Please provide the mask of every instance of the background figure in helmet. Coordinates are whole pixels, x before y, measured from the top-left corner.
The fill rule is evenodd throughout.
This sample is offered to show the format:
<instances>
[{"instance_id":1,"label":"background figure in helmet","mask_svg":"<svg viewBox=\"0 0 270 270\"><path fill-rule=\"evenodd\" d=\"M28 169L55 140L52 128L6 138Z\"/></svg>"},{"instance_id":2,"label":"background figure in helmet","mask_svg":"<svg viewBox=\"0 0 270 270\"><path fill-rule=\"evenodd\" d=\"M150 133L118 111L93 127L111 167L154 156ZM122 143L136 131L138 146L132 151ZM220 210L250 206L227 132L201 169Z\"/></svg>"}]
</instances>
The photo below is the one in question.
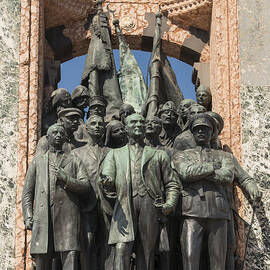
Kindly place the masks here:
<instances>
[{"instance_id":1,"label":"background figure in helmet","mask_svg":"<svg viewBox=\"0 0 270 270\"><path fill-rule=\"evenodd\" d=\"M130 115L136 112L135 111L135 110L133 106L129 104L125 103L121 105L119 112L119 117L121 122L125 125L125 118Z\"/></svg>"},{"instance_id":2,"label":"background figure in helmet","mask_svg":"<svg viewBox=\"0 0 270 270\"><path fill-rule=\"evenodd\" d=\"M85 86L79 85L73 91L71 95L72 102L74 106L82 111L83 118L84 120L85 114L85 110L89 105L89 98L90 98L88 90Z\"/></svg>"},{"instance_id":3,"label":"background figure in helmet","mask_svg":"<svg viewBox=\"0 0 270 270\"><path fill-rule=\"evenodd\" d=\"M194 138L189 128L189 125L192 118L193 117L198 114L206 112L206 108L198 104L192 104L190 108L188 114L187 121L183 129L183 132L179 135L176 138L174 142L173 147L174 151L182 151L187 149L191 149L196 147L196 143Z\"/></svg>"},{"instance_id":4,"label":"background figure in helmet","mask_svg":"<svg viewBox=\"0 0 270 270\"><path fill-rule=\"evenodd\" d=\"M175 139L181 132L182 131L180 127L177 123L178 115L176 107L173 101L169 101L164 104L160 106L159 110L158 115L162 122L162 130L160 134L160 140L163 146L167 146L168 148L172 148Z\"/></svg>"},{"instance_id":5,"label":"background figure in helmet","mask_svg":"<svg viewBox=\"0 0 270 270\"><path fill-rule=\"evenodd\" d=\"M80 124L77 131L74 134L74 135L77 140L81 140L86 141L88 138L89 137L86 128L84 120L86 112L85 113L85 109L89 106L89 95L88 90L85 86L79 85L73 91L71 96L73 105L77 108L81 110L82 114L82 118L80 118Z\"/></svg>"},{"instance_id":6,"label":"background figure in helmet","mask_svg":"<svg viewBox=\"0 0 270 270\"><path fill-rule=\"evenodd\" d=\"M44 109L43 113L42 126L42 135L45 135L49 127L53 124L57 122L57 114L63 109L72 107L73 105L72 106L71 96L67 89L61 88L57 88L59 89L54 90L51 94L49 102Z\"/></svg>"}]
</instances>

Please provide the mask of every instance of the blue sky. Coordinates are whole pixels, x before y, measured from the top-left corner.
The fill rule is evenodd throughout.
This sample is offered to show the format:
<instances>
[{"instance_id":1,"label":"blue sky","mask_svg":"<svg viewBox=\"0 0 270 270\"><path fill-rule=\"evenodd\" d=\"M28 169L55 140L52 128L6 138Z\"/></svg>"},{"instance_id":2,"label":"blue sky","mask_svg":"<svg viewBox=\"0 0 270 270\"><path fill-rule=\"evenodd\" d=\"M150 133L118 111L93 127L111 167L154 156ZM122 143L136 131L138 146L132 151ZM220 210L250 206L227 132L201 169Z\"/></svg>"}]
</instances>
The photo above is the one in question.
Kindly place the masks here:
<instances>
[{"instance_id":1,"label":"blue sky","mask_svg":"<svg viewBox=\"0 0 270 270\"><path fill-rule=\"evenodd\" d=\"M80 84L81 76L83 71L86 55L78 57L66 62L61 65L61 80L58 87L62 87L67 89L71 92L76 86ZM192 66L189 65L177 59L169 57L169 62L170 60L171 65L175 72L179 86L182 91L184 98L188 98L195 99L195 93L194 86L191 81L192 70ZM142 71L144 77L146 77L147 71L147 66L151 55L149 52L139 51L132 50L133 53ZM119 55L119 50L114 50L115 61L117 70L119 69L120 62Z\"/></svg>"}]
</instances>

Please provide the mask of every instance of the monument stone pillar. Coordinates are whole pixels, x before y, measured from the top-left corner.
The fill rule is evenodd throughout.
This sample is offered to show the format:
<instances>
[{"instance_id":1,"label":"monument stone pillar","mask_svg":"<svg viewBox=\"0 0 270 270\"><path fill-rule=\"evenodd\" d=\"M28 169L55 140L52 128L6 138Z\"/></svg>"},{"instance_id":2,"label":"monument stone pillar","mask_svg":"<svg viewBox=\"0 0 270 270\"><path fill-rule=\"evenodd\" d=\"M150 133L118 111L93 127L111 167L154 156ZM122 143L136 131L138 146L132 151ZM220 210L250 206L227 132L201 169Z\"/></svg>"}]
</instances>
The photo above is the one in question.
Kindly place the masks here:
<instances>
[{"instance_id":1,"label":"monument stone pillar","mask_svg":"<svg viewBox=\"0 0 270 270\"><path fill-rule=\"evenodd\" d=\"M16 185L17 155L18 118L18 99L19 63L20 25L20 0L4 0L0 2L0 53L1 57L0 64L0 149L0 226L0 269L14 269L14 250L15 228L16 204Z\"/></svg>"},{"instance_id":2,"label":"monument stone pillar","mask_svg":"<svg viewBox=\"0 0 270 270\"><path fill-rule=\"evenodd\" d=\"M239 0L239 44L240 66L240 99L241 103L242 155L242 163L246 170L250 172L256 180L263 194L262 201L257 210L255 216L255 221L251 232L249 248L247 254L247 261L246 265L247 269L262 270L266 270L270 269L270 247L269 243L270 227L270 164L269 160L270 150L270 75L270 23L269 19L270 9L270 3L268 0L254 1ZM244 215L246 220L250 222L252 214L252 210L246 203Z\"/></svg>"},{"instance_id":3,"label":"monument stone pillar","mask_svg":"<svg viewBox=\"0 0 270 270\"><path fill-rule=\"evenodd\" d=\"M269 237L270 232L269 219L270 215L269 188L269 170L270 128L269 124L270 116L270 108L269 104L270 94L270 46L269 42L270 30L270 23L266 16L270 11L270 3L266 0L259 1L231 0L213 0L210 46L210 83L213 99L213 110L221 114L225 122L225 127L222 136L222 141L230 146L235 155L249 173L253 175L263 194L262 201L256 209L254 223L251 230L246 260L246 269L265 270L270 269L270 258ZM252 218L252 208L238 188L236 205L240 215L250 225ZM238 254L243 257L245 250L246 235L249 227L240 221L238 248Z\"/></svg>"}]
</instances>

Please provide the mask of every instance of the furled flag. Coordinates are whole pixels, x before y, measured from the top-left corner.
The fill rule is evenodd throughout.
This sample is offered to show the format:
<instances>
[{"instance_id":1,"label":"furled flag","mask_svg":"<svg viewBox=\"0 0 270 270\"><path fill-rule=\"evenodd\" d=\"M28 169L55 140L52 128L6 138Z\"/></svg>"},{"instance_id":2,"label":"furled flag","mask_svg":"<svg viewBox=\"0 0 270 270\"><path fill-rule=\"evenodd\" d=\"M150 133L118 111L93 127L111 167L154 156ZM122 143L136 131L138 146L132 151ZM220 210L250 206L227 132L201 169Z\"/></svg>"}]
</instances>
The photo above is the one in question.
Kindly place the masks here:
<instances>
[{"instance_id":1,"label":"furled flag","mask_svg":"<svg viewBox=\"0 0 270 270\"><path fill-rule=\"evenodd\" d=\"M150 85L148 91L148 97L143 109L143 114L147 117L149 117L157 114L160 105L168 101L173 101L178 109L180 103L183 99L183 95L177 83L175 74L173 70L167 57L162 50L161 43L161 27L162 21L161 19L162 15L157 13L156 18L156 23L154 36L153 43L153 47L151 60L150 67Z\"/></svg>"},{"instance_id":2,"label":"furled flag","mask_svg":"<svg viewBox=\"0 0 270 270\"><path fill-rule=\"evenodd\" d=\"M144 80L141 70L124 37L119 26L119 22L116 18L113 23L114 23L119 42L120 65L119 80L120 89L122 94L122 98L124 103L131 104L134 108L136 112L141 112L141 109L146 100L147 92L147 87Z\"/></svg>"}]
</instances>

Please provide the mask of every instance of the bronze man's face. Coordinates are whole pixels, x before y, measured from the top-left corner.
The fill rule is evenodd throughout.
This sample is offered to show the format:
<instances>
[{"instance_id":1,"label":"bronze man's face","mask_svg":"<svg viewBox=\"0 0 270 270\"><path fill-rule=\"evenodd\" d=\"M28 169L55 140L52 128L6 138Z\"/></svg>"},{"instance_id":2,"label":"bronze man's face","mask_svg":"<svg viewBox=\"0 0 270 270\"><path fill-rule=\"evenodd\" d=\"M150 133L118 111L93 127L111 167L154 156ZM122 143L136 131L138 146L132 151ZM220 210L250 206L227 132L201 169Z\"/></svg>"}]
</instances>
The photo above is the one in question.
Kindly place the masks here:
<instances>
[{"instance_id":1,"label":"bronze man's face","mask_svg":"<svg viewBox=\"0 0 270 270\"><path fill-rule=\"evenodd\" d=\"M178 117L176 113L171 110L166 110L162 112L160 118L163 124L170 125L174 125L176 122Z\"/></svg>"},{"instance_id":2,"label":"bronze man's face","mask_svg":"<svg viewBox=\"0 0 270 270\"><path fill-rule=\"evenodd\" d=\"M180 108L181 116L186 119L191 105L195 103L191 101L187 101L183 100L180 105Z\"/></svg>"},{"instance_id":3,"label":"bronze man's face","mask_svg":"<svg viewBox=\"0 0 270 270\"><path fill-rule=\"evenodd\" d=\"M131 105L127 104L123 104L121 109L120 110L120 114L121 112L120 117L122 122L124 123L125 118L134 113L135 113L134 109Z\"/></svg>"},{"instance_id":4,"label":"bronze man's face","mask_svg":"<svg viewBox=\"0 0 270 270\"><path fill-rule=\"evenodd\" d=\"M128 137L136 139L136 138L141 139L145 138L144 137L145 131L145 122L144 117L138 114L132 114L126 118L126 130Z\"/></svg>"},{"instance_id":5,"label":"bronze man's face","mask_svg":"<svg viewBox=\"0 0 270 270\"><path fill-rule=\"evenodd\" d=\"M154 134L159 135L162 129L162 125L161 125L160 121L156 120L158 119L151 118L149 119L147 119L145 125L145 130L146 134Z\"/></svg>"},{"instance_id":6,"label":"bronze man's face","mask_svg":"<svg viewBox=\"0 0 270 270\"><path fill-rule=\"evenodd\" d=\"M49 146L50 145L57 148L61 148L66 139L66 135L65 130L63 127L59 126L52 126L48 131L47 138Z\"/></svg>"},{"instance_id":7,"label":"bronze man's face","mask_svg":"<svg viewBox=\"0 0 270 270\"><path fill-rule=\"evenodd\" d=\"M79 117L76 113L76 115L72 115L61 117L61 121L66 131L67 130L69 132L74 132L78 129L79 123Z\"/></svg>"},{"instance_id":8,"label":"bronze man's face","mask_svg":"<svg viewBox=\"0 0 270 270\"><path fill-rule=\"evenodd\" d=\"M90 136L93 136L98 137L98 138L103 136L105 132L105 126L103 118L99 116L93 116L88 119L86 124L87 130Z\"/></svg>"},{"instance_id":9,"label":"bronze man's face","mask_svg":"<svg viewBox=\"0 0 270 270\"><path fill-rule=\"evenodd\" d=\"M58 104L62 107L64 108L68 108L72 107L72 103L71 96L67 93L63 93L61 96Z\"/></svg>"},{"instance_id":10,"label":"bronze man's face","mask_svg":"<svg viewBox=\"0 0 270 270\"><path fill-rule=\"evenodd\" d=\"M204 91L198 91L196 95L196 97L198 104L199 104L207 108L208 108L211 102L211 96L208 92Z\"/></svg>"},{"instance_id":11,"label":"bronze man's face","mask_svg":"<svg viewBox=\"0 0 270 270\"><path fill-rule=\"evenodd\" d=\"M203 125L197 125L199 126L195 126L192 130L193 135L195 140L197 144L197 145L201 145L201 146L205 145L209 145L210 143L213 131L209 126Z\"/></svg>"},{"instance_id":12,"label":"bronze man's face","mask_svg":"<svg viewBox=\"0 0 270 270\"><path fill-rule=\"evenodd\" d=\"M123 141L126 139L126 132L124 127L122 123L120 123L118 124L113 127L112 126L111 134L114 141L118 141L118 140L122 142Z\"/></svg>"},{"instance_id":13,"label":"bronze man's face","mask_svg":"<svg viewBox=\"0 0 270 270\"><path fill-rule=\"evenodd\" d=\"M95 104L97 105L92 105L89 109L89 110L90 115L97 115L103 117L106 115L106 108L103 106L99 104Z\"/></svg>"},{"instance_id":14,"label":"bronze man's face","mask_svg":"<svg viewBox=\"0 0 270 270\"><path fill-rule=\"evenodd\" d=\"M200 113L202 113L206 112L206 111L205 107L201 106L192 106L188 112L188 118L189 120L194 116Z\"/></svg>"},{"instance_id":15,"label":"bronze man's face","mask_svg":"<svg viewBox=\"0 0 270 270\"><path fill-rule=\"evenodd\" d=\"M85 109L89 104L88 103L89 97L85 95L81 96L80 96L74 99L74 103L77 107L81 109Z\"/></svg>"}]
</instances>

